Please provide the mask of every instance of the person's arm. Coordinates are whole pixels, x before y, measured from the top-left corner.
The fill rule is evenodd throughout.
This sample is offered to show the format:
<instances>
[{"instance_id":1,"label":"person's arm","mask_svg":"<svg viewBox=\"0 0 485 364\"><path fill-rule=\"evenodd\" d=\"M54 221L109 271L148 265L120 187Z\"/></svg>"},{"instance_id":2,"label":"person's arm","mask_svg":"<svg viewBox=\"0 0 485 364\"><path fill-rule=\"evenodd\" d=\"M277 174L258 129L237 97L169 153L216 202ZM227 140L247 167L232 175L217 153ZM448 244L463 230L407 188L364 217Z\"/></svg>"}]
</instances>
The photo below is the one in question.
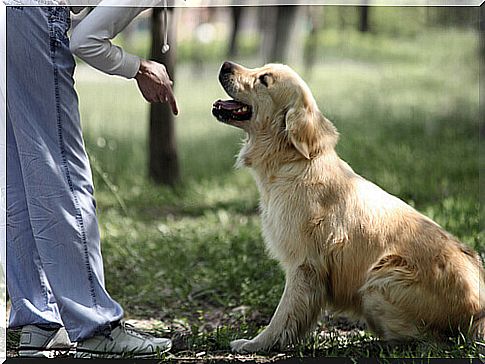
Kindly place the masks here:
<instances>
[{"instance_id":1,"label":"person's arm","mask_svg":"<svg viewBox=\"0 0 485 364\"><path fill-rule=\"evenodd\" d=\"M118 46L112 44L111 40L120 32L139 14L146 9L141 7L109 6L115 3L113 0L104 0L85 17L73 30L70 40L70 48L73 53L90 65L99 70L108 74L122 76L126 78L132 78L136 76L140 66L140 58L126 52ZM133 2L131 0L120 2L115 2L119 5L128 5Z\"/></svg>"},{"instance_id":2,"label":"person's arm","mask_svg":"<svg viewBox=\"0 0 485 364\"><path fill-rule=\"evenodd\" d=\"M120 32L139 14L147 8L129 6L138 3L133 0L116 1L112 0L104 0L73 29L70 41L70 48L73 53L90 65L108 74L122 76L126 78L135 78L142 94L148 102L169 102L174 114L178 113L177 105L172 89L172 82L164 66L156 62L150 61L128 53L116 45L112 44L111 40ZM152 0L152 5L156 5L160 1ZM114 4L118 6L109 6Z\"/></svg>"}]
</instances>

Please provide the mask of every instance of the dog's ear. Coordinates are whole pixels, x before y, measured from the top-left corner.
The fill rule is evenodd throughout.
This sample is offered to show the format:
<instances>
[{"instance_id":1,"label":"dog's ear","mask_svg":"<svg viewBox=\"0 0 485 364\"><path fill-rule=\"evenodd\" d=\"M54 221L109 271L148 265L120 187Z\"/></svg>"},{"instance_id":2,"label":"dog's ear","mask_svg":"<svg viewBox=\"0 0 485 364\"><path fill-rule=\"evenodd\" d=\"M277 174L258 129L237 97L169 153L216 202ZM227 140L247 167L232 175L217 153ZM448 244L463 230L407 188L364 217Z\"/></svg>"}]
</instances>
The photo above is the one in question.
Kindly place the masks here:
<instances>
[{"instance_id":1,"label":"dog's ear","mask_svg":"<svg viewBox=\"0 0 485 364\"><path fill-rule=\"evenodd\" d=\"M311 127L308 123L307 116L307 112L302 108L292 108L287 111L285 116L285 120L286 130L288 134L290 140L293 145L301 155L307 159L310 159L310 137Z\"/></svg>"},{"instance_id":2,"label":"dog's ear","mask_svg":"<svg viewBox=\"0 0 485 364\"><path fill-rule=\"evenodd\" d=\"M295 107L288 110L285 116L286 130L291 143L302 156L309 160L312 154L320 152L325 149L334 148L338 138L338 133L333 124L321 114L317 107L304 106L302 107Z\"/></svg>"}]
</instances>

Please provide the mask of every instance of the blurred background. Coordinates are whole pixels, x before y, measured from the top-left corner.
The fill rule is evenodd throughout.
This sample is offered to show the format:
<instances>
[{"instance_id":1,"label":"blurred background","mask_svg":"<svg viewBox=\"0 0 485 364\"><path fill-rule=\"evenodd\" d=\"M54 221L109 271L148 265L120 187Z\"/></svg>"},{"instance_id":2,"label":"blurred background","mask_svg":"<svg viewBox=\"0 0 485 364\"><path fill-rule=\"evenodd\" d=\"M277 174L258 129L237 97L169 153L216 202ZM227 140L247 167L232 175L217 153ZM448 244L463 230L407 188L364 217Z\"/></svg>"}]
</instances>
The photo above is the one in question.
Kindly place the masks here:
<instances>
[{"instance_id":1,"label":"blurred background","mask_svg":"<svg viewBox=\"0 0 485 364\"><path fill-rule=\"evenodd\" d=\"M284 278L277 264L266 256L260 230L257 190L248 170L235 170L233 166L244 132L217 122L211 115L211 105L217 98L227 98L216 78L222 61L231 60L249 67L258 67L267 62L285 62L299 72L309 85L322 111L336 126L341 134L337 151L358 173L399 197L439 223L465 243L484 253L483 235L480 231L479 173L479 68L481 57L478 8L410 7L284 6L280 7L181 8L170 11L170 53L161 55L160 10L145 12L114 41L130 52L166 63L174 80L181 114L174 119L165 106L151 106L144 102L134 82L104 75L79 62L76 75L85 139L94 174L108 290L125 308L128 318L149 321L152 328L190 333L191 345L227 349L228 340L255 332L265 324L276 306L283 289Z\"/></svg>"}]
</instances>

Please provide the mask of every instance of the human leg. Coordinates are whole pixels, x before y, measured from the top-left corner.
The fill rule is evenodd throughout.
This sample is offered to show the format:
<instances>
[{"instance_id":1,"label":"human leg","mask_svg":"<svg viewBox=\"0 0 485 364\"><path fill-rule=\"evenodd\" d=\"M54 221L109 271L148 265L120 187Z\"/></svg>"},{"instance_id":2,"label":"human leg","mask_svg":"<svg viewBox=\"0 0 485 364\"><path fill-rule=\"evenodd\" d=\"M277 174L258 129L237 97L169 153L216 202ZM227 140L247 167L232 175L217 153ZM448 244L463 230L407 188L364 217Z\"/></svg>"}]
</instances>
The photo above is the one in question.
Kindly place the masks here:
<instances>
[{"instance_id":1,"label":"human leg","mask_svg":"<svg viewBox=\"0 0 485 364\"><path fill-rule=\"evenodd\" d=\"M39 257L56 301L63 322L73 341L82 340L99 332L110 330L112 324L122 318L122 308L105 291L102 259L89 162L84 147L80 125L77 98L73 85L74 60L69 50L67 32L69 26L68 9L56 7L26 7L21 10L14 9L7 14L7 89L12 128L16 140L30 221Z\"/></svg>"},{"instance_id":2,"label":"human leg","mask_svg":"<svg viewBox=\"0 0 485 364\"><path fill-rule=\"evenodd\" d=\"M46 276L36 247L29 216L22 176L15 138L12 128L9 112L7 109L7 222L7 274L8 278L7 285L12 305L10 313L9 327L20 327L26 325L44 325L52 327L61 327L62 323L57 305Z\"/></svg>"}]
</instances>

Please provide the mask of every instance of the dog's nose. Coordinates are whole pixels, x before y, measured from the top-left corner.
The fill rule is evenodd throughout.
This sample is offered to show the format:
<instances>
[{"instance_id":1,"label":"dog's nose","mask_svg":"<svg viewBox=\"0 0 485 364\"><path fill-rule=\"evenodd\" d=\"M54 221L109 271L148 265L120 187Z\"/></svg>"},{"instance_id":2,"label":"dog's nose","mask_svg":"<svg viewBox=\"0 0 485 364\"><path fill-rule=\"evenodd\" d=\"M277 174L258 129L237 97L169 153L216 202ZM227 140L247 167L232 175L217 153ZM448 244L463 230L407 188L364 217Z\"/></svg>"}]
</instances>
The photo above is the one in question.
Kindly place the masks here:
<instances>
[{"instance_id":1,"label":"dog's nose","mask_svg":"<svg viewBox=\"0 0 485 364\"><path fill-rule=\"evenodd\" d=\"M220 72L221 76L223 74L232 73L233 69L235 68L235 64L231 62L227 61L225 62L224 62L221 68Z\"/></svg>"}]
</instances>

